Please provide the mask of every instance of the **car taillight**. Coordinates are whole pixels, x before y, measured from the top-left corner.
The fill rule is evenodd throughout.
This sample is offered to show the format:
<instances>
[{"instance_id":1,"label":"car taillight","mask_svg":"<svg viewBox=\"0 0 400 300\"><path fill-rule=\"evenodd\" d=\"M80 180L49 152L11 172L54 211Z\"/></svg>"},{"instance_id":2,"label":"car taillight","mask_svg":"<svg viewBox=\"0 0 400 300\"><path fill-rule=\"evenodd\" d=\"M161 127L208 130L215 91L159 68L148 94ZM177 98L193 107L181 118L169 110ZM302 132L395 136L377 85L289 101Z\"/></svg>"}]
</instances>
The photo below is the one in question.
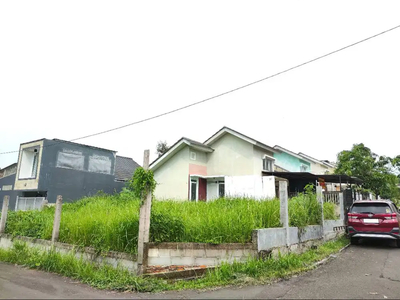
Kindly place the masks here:
<instances>
[{"instance_id":1,"label":"car taillight","mask_svg":"<svg viewBox=\"0 0 400 300\"><path fill-rule=\"evenodd\" d=\"M397 219L397 217L396 213L393 213L389 216L385 217L385 219Z\"/></svg>"},{"instance_id":2,"label":"car taillight","mask_svg":"<svg viewBox=\"0 0 400 300\"><path fill-rule=\"evenodd\" d=\"M358 217L359 216L355 215L349 213L348 216L349 219L357 219Z\"/></svg>"}]
</instances>

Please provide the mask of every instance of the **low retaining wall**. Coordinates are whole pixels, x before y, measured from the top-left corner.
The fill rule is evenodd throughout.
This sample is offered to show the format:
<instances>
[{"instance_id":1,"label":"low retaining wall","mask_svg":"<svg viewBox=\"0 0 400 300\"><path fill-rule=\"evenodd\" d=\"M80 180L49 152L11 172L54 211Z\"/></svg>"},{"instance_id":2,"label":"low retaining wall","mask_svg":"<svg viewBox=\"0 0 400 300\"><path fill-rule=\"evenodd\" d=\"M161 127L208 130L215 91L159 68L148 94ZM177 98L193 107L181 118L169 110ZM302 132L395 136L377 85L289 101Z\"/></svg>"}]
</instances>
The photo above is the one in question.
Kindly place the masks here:
<instances>
[{"instance_id":1,"label":"low retaining wall","mask_svg":"<svg viewBox=\"0 0 400 300\"><path fill-rule=\"evenodd\" d=\"M343 220L329 220L324 222L324 226L316 225L308 226L301 230L296 227L289 227L288 234L288 240L286 240L286 228L272 228L253 230L253 240L256 244L259 252L275 252L279 251L282 252L293 251L300 252L304 249L311 247L325 240L329 240L335 238L344 231Z\"/></svg>"},{"instance_id":2,"label":"low retaining wall","mask_svg":"<svg viewBox=\"0 0 400 300\"><path fill-rule=\"evenodd\" d=\"M257 256L257 249L254 244L250 243L243 244L235 243L216 244L198 243L148 243L148 265L158 265L162 266L171 265L194 266L215 266L223 262L231 263L235 261L246 261L249 257L253 257Z\"/></svg>"},{"instance_id":3,"label":"low retaining wall","mask_svg":"<svg viewBox=\"0 0 400 300\"><path fill-rule=\"evenodd\" d=\"M0 248L7 249L12 248L13 242L18 241L26 243L29 247L33 247L47 251L53 248L58 252L65 254L74 253L77 258L82 258L89 261L100 263L108 264L114 267L120 265L132 272L137 272L137 267L136 256L121 252L111 251L99 254L94 248L86 247L82 248L72 245L58 242L54 243L48 240L36 239L28 237L12 237L12 235L2 234L0 237Z\"/></svg>"}]
</instances>

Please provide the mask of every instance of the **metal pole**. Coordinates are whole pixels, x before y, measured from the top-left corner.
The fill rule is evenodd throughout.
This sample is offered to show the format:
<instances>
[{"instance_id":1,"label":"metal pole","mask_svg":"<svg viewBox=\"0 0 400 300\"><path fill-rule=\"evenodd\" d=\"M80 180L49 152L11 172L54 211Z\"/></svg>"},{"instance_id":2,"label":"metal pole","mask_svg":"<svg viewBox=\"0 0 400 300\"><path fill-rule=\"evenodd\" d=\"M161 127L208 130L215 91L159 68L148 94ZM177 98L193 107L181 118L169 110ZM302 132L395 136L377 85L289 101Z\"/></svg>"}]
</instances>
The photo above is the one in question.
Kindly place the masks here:
<instances>
[{"instance_id":1,"label":"metal pole","mask_svg":"<svg viewBox=\"0 0 400 300\"><path fill-rule=\"evenodd\" d=\"M15 211L18 211L18 206L19 196L16 197Z\"/></svg>"}]
</instances>

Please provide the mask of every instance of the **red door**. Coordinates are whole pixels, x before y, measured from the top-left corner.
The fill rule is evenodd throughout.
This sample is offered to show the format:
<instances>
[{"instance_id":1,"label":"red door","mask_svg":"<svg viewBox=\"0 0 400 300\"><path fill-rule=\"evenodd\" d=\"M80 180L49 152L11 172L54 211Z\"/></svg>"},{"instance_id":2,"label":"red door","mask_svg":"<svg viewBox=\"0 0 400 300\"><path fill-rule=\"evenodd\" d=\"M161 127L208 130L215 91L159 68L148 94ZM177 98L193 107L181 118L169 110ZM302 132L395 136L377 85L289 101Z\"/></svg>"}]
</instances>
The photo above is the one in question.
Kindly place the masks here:
<instances>
[{"instance_id":1,"label":"red door","mask_svg":"<svg viewBox=\"0 0 400 300\"><path fill-rule=\"evenodd\" d=\"M198 197L198 201L203 201L205 202L207 198L207 180L203 178L199 178L199 186L198 193L199 193Z\"/></svg>"}]
</instances>

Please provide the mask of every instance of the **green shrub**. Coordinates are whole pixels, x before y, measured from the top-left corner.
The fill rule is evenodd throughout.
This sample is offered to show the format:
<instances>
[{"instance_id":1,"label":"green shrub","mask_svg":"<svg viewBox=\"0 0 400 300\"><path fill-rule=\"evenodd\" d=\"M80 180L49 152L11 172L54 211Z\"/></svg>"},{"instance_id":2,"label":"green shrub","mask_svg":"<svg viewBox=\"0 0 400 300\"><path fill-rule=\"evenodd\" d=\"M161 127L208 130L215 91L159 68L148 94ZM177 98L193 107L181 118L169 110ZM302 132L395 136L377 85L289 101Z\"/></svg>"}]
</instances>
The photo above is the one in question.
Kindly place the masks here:
<instances>
[{"instance_id":1,"label":"green shrub","mask_svg":"<svg viewBox=\"0 0 400 300\"><path fill-rule=\"evenodd\" d=\"M325 202L323 207L324 211L324 219L327 220L337 220L338 218L338 216L336 214L336 207L338 206L333 203L329 202Z\"/></svg>"},{"instance_id":2,"label":"green shrub","mask_svg":"<svg viewBox=\"0 0 400 300\"><path fill-rule=\"evenodd\" d=\"M7 218L6 228L5 232L11 234L15 236L24 236L36 238L47 239L51 238L53 222L54 214L54 208L45 208L43 211L38 211L34 210L30 211L9 211Z\"/></svg>"},{"instance_id":3,"label":"green shrub","mask_svg":"<svg viewBox=\"0 0 400 300\"><path fill-rule=\"evenodd\" d=\"M321 207L316 198L316 195L311 193L305 193L289 199L289 225L295 227L303 228L309 225L316 225L321 224L321 220L322 214Z\"/></svg>"}]
</instances>

